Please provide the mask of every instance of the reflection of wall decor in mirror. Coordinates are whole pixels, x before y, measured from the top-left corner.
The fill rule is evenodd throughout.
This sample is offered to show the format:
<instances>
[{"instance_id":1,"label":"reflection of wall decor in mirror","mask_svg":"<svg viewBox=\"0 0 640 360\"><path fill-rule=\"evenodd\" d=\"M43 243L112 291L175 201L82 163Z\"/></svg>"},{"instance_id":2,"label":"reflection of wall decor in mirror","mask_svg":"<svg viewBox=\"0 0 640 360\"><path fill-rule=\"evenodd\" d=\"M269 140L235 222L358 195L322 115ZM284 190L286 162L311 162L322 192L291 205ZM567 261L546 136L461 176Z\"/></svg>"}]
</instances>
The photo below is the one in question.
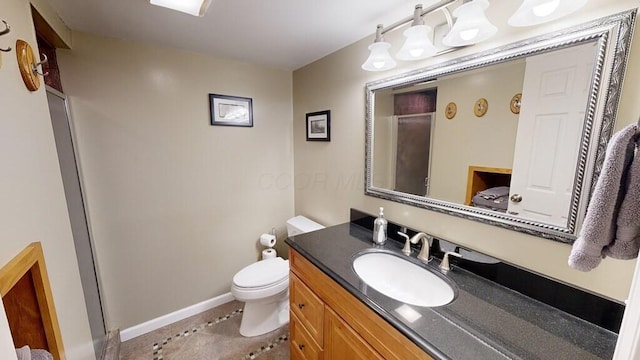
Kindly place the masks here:
<instances>
[{"instance_id":1,"label":"reflection of wall decor in mirror","mask_svg":"<svg viewBox=\"0 0 640 360\"><path fill-rule=\"evenodd\" d=\"M324 111L314 112L306 114L306 141L330 141L330 110L326 110Z\"/></svg>"},{"instance_id":2,"label":"reflection of wall decor in mirror","mask_svg":"<svg viewBox=\"0 0 640 360\"><path fill-rule=\"evenodd\" d=\"M447 119L451 119L454 118L457 112L457 107L455 103L453 102L449 102L451 103L448 103L445 109L445 115Z\"/></svg>"},{"instance_id":3,"label":"reflection of wall decor in mirror","mask_svg":"<svg viewBox=\"0 0 640 360\"><path fill-rule=\"evenodd\" d=\"M432 210L563 242L572 242L580 228L592 189L600 172L607 143L613 130L636 12L632 10L552 33L366 84L366 167L365 194ZM429 157L417 161L424 172L397 172L397 155L406 151L398 142L400 116L394 113L392 98L400 94L430 91L434 94L436 106L426 114L412 114L428 131L427 142L419 146ZM483 168L510 169L508 198L517 193L519 201L508 201L506 213L468 205L467 192L470 166ZM522 92L520 112L515 122L510 108L504 106L493 107L482 122L473 121L474 115L467 113L458 115L457 121L447 121L443 105L455 100L459 103L473 103L482 95L490 102L502 102ZM411 178L423 188L407 191L401 189L398 184ZM495 196L495 189L485 189L487 197Z\"/></svg>"},{"instance_id":4,"label":"reflection of wall decor in mirror","mask_svg":"<svg viewBox=\"0 0 640 360\"><path fill-rule=\"evenodd\" d=\"M485 115L488 110L488 103L486 99L484 98L480 98L475 102L474 107L474 113L477 117L481 117Z\"/></svg>"},{"instance_id":5,"label":"reflection of wall decor in mirror","mask_svg":"<svg viewBox=\"0 0 640 360\"><path fill-rule=\"evenodd\" d=\"M252 104L252 99L248 98L215 94L209 94L210 106L211 125L234 126L249 127L253 127Z\"/></svg>"},{"instance_id":6,"label":"reflection of wall decor in mirror","mask_svg":"<svg viewBox=\"0 0 640 360\"><path fill-rule=\"evenodd\" d=\"M523 94L519 93L515 95L514 95L511 100L510 103L510 109L513 114L518 114L520 113L521 99L522 95Z\"/></svg>"}]
</instances>

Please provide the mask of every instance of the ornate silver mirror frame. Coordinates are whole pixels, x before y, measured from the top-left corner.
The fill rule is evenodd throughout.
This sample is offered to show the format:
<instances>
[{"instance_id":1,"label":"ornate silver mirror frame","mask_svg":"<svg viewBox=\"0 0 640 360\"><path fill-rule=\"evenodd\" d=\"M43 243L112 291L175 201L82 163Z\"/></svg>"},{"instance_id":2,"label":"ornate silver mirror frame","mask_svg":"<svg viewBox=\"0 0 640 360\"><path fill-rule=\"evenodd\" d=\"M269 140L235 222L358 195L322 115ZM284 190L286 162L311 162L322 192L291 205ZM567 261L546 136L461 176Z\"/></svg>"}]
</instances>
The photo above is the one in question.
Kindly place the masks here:
<instances>
[{"instance_id":1,"label":"ornate silver mirror frame","mask_svg":"<svg viewBox=\"0 0 640 360\"><path fill-rule=\"evenodd\" d=\"M516 231L567 243L574 242L586 212L587 204L601 170L608 141L612 134L637 10L631 10L567 29L501 47L366 84L366 135L365 194L480 222ZM597 54L582 134L567 226L563 227L524 219L506 214L373 186L373 134L375 97L376 91L426 82L437 78L550 51L580 44L595 41Z\"/></svg>"}]
</instances>

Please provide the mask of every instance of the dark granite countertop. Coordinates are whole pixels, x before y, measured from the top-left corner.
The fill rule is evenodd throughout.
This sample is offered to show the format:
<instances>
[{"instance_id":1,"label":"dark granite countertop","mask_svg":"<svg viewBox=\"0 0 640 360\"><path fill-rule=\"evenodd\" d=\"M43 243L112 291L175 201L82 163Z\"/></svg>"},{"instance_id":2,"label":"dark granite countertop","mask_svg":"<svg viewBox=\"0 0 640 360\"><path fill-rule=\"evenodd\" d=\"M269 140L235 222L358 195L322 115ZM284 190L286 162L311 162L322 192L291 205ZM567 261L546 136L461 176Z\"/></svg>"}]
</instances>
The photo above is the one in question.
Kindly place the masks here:
<instances>
[{"instance_id":1,"label":"dark granite countertop","mask_svg":"<svg viewBox=\"0 0 640 360\"><path fill-rule=\"evenodd\" d=\"M351 222L308 233L291 237L285 242L306 258L429 354L437 359L465 360L504 359L581 359L612 359L617 337L616 333L593 324L458 267L447 273L446 277L455 284L457 295L453 302L444 306L428 308L404 304L388 297L365 285L352 269L353 256L365 250L381 248L387 251L400 252L402 244L390 240L382 247L374 245L371 241L371 231ZM408 307L420 316L412 322L402 316L397 310ZM439 259L434 259L427 266L433 271L439 273ZM418 264L415 251L409 260Z\"/></svg>"}]
</instances>

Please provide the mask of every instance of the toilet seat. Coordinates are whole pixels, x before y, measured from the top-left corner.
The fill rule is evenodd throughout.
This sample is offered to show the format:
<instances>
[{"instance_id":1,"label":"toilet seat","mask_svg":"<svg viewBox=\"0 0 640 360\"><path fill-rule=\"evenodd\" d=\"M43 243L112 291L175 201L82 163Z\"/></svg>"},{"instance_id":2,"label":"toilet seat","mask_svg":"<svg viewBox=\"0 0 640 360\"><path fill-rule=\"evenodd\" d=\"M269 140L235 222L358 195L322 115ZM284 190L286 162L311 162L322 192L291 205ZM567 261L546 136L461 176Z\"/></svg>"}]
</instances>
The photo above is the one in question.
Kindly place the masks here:
<instances>
[{"instance_id":1,"label":"toilet seat","mask_svg":"<svg viewBox=\"0 0 640 360\"><path fill-rule=\"evenodd\" d=\"M252 300L256 300L267 299L275 295L288 291L289 281L288 276L280 282L272 285L259 288L245 288L239 287L233 284L231 288L231 292L235 299L244 302Z\"/></svg>"},{"instance_id":2,"label":"toilet seat","mask_svg":"<svg viewBox=\"0 0 640 360\"><path fill-rule=\"evenodd\" d=\"M233 284L242 288L259 288L266 287L279 282L284 278L288 276L289 268L289 261L278 257L274 258L262 260L247 266L238 272L233 278Z\"/></svg>"},{"instance_id":3,"label":"toilet seat","mask_svg":"<svg viewBox=\"0 0 640 360\"><path fill-rule=\"evenodd\" d=\"M241 301L263 298L274 295L286 290L288 286L289 261L278 257L277 258L267 259L249 265L241 270L234 276L231 289L234 297Z\"/></svg>"}]
</instances>

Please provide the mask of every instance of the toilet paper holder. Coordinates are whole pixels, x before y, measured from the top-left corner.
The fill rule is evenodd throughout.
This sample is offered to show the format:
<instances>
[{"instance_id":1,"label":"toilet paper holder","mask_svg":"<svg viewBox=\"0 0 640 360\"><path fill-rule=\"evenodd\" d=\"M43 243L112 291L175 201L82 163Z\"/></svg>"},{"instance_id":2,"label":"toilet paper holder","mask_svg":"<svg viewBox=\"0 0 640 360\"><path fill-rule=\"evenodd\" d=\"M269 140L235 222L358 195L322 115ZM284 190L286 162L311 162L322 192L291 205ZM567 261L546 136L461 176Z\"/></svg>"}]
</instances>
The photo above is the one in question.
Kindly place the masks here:
<instances>
[{"instance_id":1,"label":"toilet paper holder","mask_svg":"<svg viewBox=\"0 0 640 360\"><path fill-rule=\"evenodd\" d=\"M262 234L260 237L260 244L269 248L275 247L276 239L275 235L269 234Z\"/></svg>"}]
</instances>

